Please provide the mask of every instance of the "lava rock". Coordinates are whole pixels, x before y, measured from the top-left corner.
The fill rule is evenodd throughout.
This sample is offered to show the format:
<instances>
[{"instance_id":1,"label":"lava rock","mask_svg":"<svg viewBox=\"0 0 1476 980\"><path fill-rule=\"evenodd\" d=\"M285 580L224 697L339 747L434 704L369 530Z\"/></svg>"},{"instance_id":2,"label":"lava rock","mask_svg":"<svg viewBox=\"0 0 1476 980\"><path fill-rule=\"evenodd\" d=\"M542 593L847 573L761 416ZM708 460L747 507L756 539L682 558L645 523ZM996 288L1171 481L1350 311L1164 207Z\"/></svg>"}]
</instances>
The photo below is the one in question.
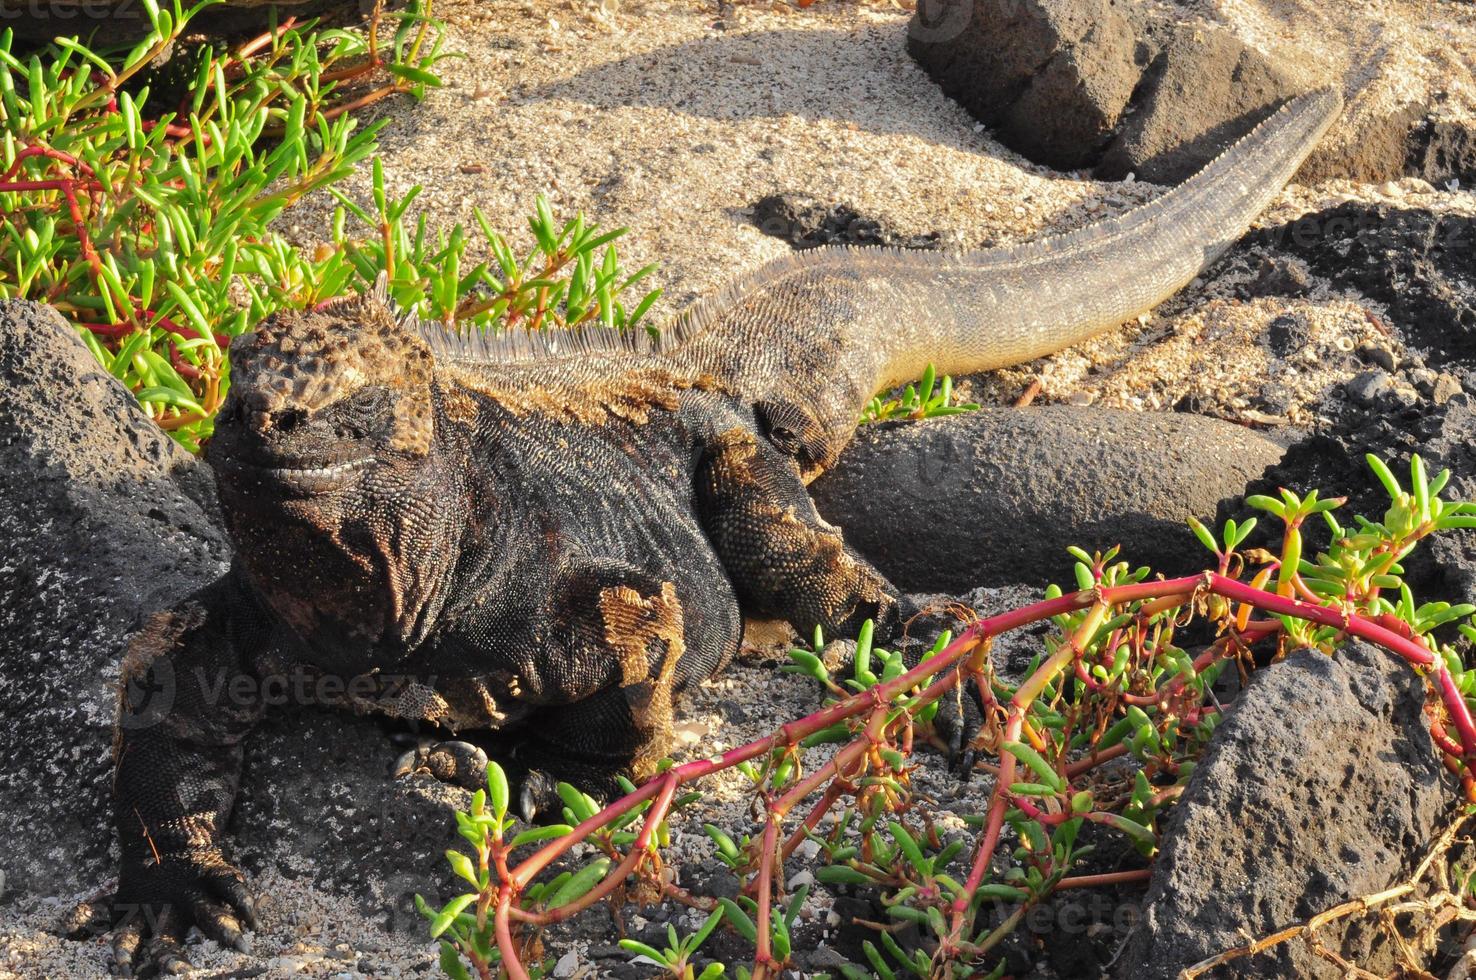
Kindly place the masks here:
<instances>
[{"instance_id":1,"label":"lava rock","mask_svg":"<svg viewBox=\"0 0 1476 980\"><path fill-rule=\"evenodd\" d=\"M1256 277L1241 290L1242 299L1269 296L1302 297L1311 291L1311 280L1303 266L1282 256L1265 256L1257 269Z\"/></svg>"},{"instance_id":2,"label":"lava rock","mask_svg":"<svg viewBox=\"0 0 1476 980\"><path fill-rule=\"evenodd\" d=\"M1304 319L1290 314L1283 314L1274 318L1268 326L1266 334L1266 341L1270 349L1276 356L1285 358L1301 350L1311 342L1310 328Z\"/></svg>"},{"instance_id":3,"label":"lava rock","mask_svg":"<svg viewBox=\"0 0 1476 980\"><path fill-rule=\"evenodd\" d=\"M1097 177L1116 180L1132 173L1145 180L1171 184L1191 175L1298 90L1271 62L1227 31L1203 25L1185 26L1134 9L1126 14L1109 0L925 0L919 3L909 28L908 51L948 95L994 131L1000 141L1033 161L1065 171L1097 166Z\"/></svg>"},{"instance_id":4,"label":"lava rock","mask_svg":"<svg viewBox=\"0 0 1476 980\"><path fill-rule=\"evenodd\" d=\"M1130 412L1066 406L1019 409L988 408L936 420L863 427L835 467L810 486L821 515L844 528L848 542L906 591L960 593L979 585L1070 581L1070 560L1064 549L1073 543L1089 550L1121 544L1126 559L1167 572L1198 570L1208 556L1184 523L1189 516L1212 520L1223 502L1238 501L1247 484L1282 456L1282 447L1244 428L1200 416Z\"/></svg>"},{"instance_id":5,"label":"lava rock","mask_svg":"<svg viewBox=\"0 0 1476 980\"><path fill-rule=\"evenodd\" d=\"M1178 183L1194 173L1265 118L1272 109L1300 91L1263 56L1228 32L1197 26L1175 27L1143 76L1134 98L1135 107L1102 157L1095 175L1114 181L1134 172L1138 179L1167 184Z\"/></svg>"},{"instance_id":6,"label":"lava rock","mask_svg":"<svg viewBox=\"0 0 1476 980\"><path fill-rule=\"evenodd\" d=\"M1407 175L1421 177L1439 188L1454 179L1468 185L1476 182L1476 131L1470 124L1427 117L1414 125L1408 133L1406 166L1404 171Z\"/></svg>"},{"instance_id":7,"label":"lava rock","mask_svg":"<svg viewBox=\"0 0 1476 980\"><path fill-rule=\"evenodd\" d=\"M907 50L940 86L980 121L996 129L997 138L1032 160L1060 169L1077 169L1091 164L1115 129L1141 75L1133 27L1109 0L921 0L909 27Z\"/></svg>"},{"instance_id":8,"label":"lava rock","mask_svg":"<svg viewBox=\"0 0 1476 980\"><path fill-rule=\"evenodd\" d=\"M1176 977L1182 968L1355 897L1376 892L1403 880L1417 864L1459 791L1440 765L1423 716L1424 683L1406 664L1381 649L1357 641L1332 656L1305 650L1257 672L1215 735L1166 826L1140 925L1117 966L1117 976L1139 980ZM1342 972L1295 940L1226 966L1217 976L1340 977ZM1322 943L1360 966L1381 975L1395 969L1394 953L1374 927L1355 918L1320 930Z\"/></svg>"},{"instance_id":9,"label":"lava rock","mask_svg":"<svg viewBox=\"0 0 1476 980\"><path fill-rule=\"evenodd\" d=\"M1476 281L1472 278L1473 253L1476 249L1476 217L1361 202L1348 202L1249 234L1242 242L1259 243L1304 259L1311 270L1339 286L1356 290L1388 306L1389 320L1406 346L1425 350L1429 365L1439 368L1454 360L1469 363L1476 358Z\"/></svg>"},{"instance_id":10,"label":"lava rock","mask_svg":"<svg viewBox=\"0 0 1476 980\"><path fill-rule=\"evenodd\" d=\"M902 235L885 226L880 220L866 217L845 203L827 205L810 195L792 192L767 195L753 204L751 221L763 233L782 239L798 249L834 244L897 246L918 249L936 249L942 246L938 232L922 235Z\"/></svg>"},{"instance_id":11,"label":"lava rock","mask_svg":"<svg viewBox=\"0 0 1476 980\"><path fill-rule=\"evenodd\" d=\"M21 301L0 302L0 501L0 697L6 720L0 732L0 824L7 830L0 865L9 891L55 894L93 884L112 870L108 854L112 836L109 800L117 670L122 644L139 623L141 613L194 590L223 572L230 552L215 518L212 475L142 414L131 394L98 363L69 323L49 307Z\"/></svg>"},{"instance_id":12,"label":"lava rock","mask_svg":"<svg viewBox=\"0 0 1476 980\"><path fill-rule=\"evenodd\" d=\"M1350 398L1360 405L1369 406L1376 404L1381 397L1393 388L1393 381L1387 373L1379 370L1362 371L1345 384L1345 390Z\"/></svg>"}]
</instances>

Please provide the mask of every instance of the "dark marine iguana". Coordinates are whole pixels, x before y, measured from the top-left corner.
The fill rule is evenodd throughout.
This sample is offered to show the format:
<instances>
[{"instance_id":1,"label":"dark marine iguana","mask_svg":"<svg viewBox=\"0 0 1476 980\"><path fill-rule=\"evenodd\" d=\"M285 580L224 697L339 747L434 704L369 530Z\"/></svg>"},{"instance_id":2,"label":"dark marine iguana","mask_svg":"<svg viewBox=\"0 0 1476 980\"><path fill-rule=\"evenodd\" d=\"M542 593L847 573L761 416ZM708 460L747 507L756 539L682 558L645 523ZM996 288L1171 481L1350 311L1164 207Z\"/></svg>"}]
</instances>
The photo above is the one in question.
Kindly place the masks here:
<instances>
[{"instance_id":1,"label":"dark marine iguana","mask_svg":"<svg viewBox=\"0 0 1476 980\"><path fill-rule=\"evenodd\" d=\"M237 555L230 573L148 622L126 654L116 748L115 809L122 859L116 909L162 909L162 915L125 917L114 936L114 969L184 967L182 938L189 925L236 946L255 917L246 882L220 850L247 738L266 708L274 682L359 711L379 711L460 731L521 726L525 806L559 778L604 790L617 772L643 777L666 751L675 695L733 657L745 615L844 634L871 617L884 637L897 631L910 603L818 516L804 488L839 455L872 393L920 374L929 361L954 374L1020 363L1072 345L1155 306L1213 262L1278 192L1339 113L1342 98L1330 88L1295 98L1183 185L1110 221L1017 247L959 254L827 247L779 259L686 310L653 341L635 333L467 336L398 316L382 293L338 302L316 312L279 313L231 344L232 386L207 451Z\"/></svg>"}]
</instances>

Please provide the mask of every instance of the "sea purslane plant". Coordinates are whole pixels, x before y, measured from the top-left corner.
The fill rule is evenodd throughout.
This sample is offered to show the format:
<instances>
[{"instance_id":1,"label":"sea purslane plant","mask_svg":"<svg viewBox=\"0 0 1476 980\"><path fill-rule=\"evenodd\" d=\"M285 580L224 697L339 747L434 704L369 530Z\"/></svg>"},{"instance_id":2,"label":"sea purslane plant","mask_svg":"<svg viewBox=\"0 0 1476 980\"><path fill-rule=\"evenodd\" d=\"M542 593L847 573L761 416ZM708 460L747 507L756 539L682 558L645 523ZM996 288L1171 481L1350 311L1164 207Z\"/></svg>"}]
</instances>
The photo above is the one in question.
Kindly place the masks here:
<instances>
[{"instance_id":1,"label":"sea purslane plant","mask_svg":"<svg viewBox=\"0 0 1476 980\"><path fill-rule=\"evenodd\" d=\"M874 889L891 920L915 926L922 939L904 948L886 928L863 946L867 962L840 969L846 977L978 977L1002 972L998 948L1032 908L1060 889L1112 885L1147 879L1149 868L1088 875L1074 873L1091 848L1080 842L1085 825L1122 835L1148 860L1156 853L1163 815L1178 799L1224 710L1209 688L1223 669L1246 669L1307 647L1329 653L1353 636L1377 644L1426 679L1430 731L1448 769L1459 776L1467 805L1476 803L1476 729L1471 715L1476 679L1451 644L1454 636L1476 639L1472 605L1416 601L1403 577L1402 561L1430 534L1476 526L1476 504L1442 500L1449 473L1431 478L1417 455L1406 486L1372 455L1367 460L1391 499L1380 520L1357 516L1347 527L1333 516L1344 500L1290 492L1249 498L1246 504L1280 523L1277 547L1246 547L1258 519L1229 520L1218 534L1193 521L1194 532L1214 557L1202 574L1166 579L1120 560L1115 549L1093 555L1077 549L1072 590L1050 588L1041 602L964 625L956 636L944 633L914 667L899 653L876 649L863 628L846 678L838 677L819 656L823 638L791 654L791 671L812 677L825 693L826 705L758 740L705 759L671 765L605 807L566 785L564 824L515 832L506 778L496 764L458 823L475 856L447 855L470 889L438 909L418 901L442 947L442 965L451 977L543 976L541 931L600 902L675 901L722 913L686 941L673 932L668 951L640 946L639 954L682 977L700 942L720 927L746 938L754 951L735 976L772 978L792 962L791 928L805 893L785 894L786 868L806 840L818 844L818 883ZM984 720L971 746L994 783L971 845L941 839L911 787L916 743L932 735L940 702L963 686L977 699ZM739 878L739 895L716 902L676 889L662 859L672 823L697 796L690 787L703 777L730 768L747 779L760 827L748 836L707 825L717 861ZM1051 624L1043 649L1017 684L999 677L988 655L994 637L1038 622ZM1212 627L1213 640L1192 650L1180 644L1196 621ZM1320 524L1327 543L1312 556L1308 538ZM840 746L817 765L809 757L823 742Z\"/></svg>"},{"instance_id":2,"label":"sea purslane plant","mask_svg":"<svg viewBox=\"0 0 1476 980\"><path fill-rule=\"evenodd\" d=\"M9 31L0 32L0 264L0 298L46 301L71 321L98 360L135 394L148 415L192 451L208 438L229 385L228 342L279 309L311 307L348 292L363 292L385 272L392 295L405 309L467 329L545 328L594 322L619 329L636 325L658 297L652 292L624 307L624 293L652 271L624 272L610 243L624 231L590 228L580 216L560 224L542 198L529 224L535 245L519 255L479 212L480 243L461 226L432 233L424 216L409 213L419 187L397 198L387 193L376 141L385 119L361 127L354 113L387 96L421 97L441 82L434 69L447 56L428 0L415 0L391 16L375 5L366 31L332 30L288 17L237 47L185 43L192 21L216 0L163 8L154 0L141 0L150 28L140 40L119 49L64 36L40 51L24 56ZM321 246L308 248L288 240L273 224L286 209L314 192L333 194L339 203ZM371 201L355 201L339 187L372 158ZM487 255L473 262L474 245Z\"/></svg>"}]
</instances>

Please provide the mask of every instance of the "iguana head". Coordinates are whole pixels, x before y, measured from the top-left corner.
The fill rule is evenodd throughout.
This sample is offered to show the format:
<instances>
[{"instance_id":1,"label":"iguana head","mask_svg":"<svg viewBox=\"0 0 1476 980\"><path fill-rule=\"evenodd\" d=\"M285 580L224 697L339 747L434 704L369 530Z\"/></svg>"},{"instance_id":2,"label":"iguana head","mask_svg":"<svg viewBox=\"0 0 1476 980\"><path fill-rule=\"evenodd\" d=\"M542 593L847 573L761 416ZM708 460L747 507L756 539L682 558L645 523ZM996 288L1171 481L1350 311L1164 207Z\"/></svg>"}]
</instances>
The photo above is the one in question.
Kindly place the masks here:
<instances>
[{"instance_id":1,"label":"iguana head","mask_svg":"<svg viewBox=\"0 0 1476 980\"><path fill-rule=\"evenodd\" d=\"M284 494L305 496L338 491L362 479L375 465L415 460L428 454L435 433L431 392L433 357L423 341L399 322L388 306L372 293L361 298L337 302L318 311L286 312L269 317L257 330L231 343L231 388L220 415L210 453L213 464L230 468L251 468Z\"/></svg>"},{"instance_id":2,"label":"iguana head","mask_svg":"<svg viewBox=\"0 0 1476 980\"><path fill-rule=\"evenodd\" d=\"M450 490L437 475L443 454L437 453L437 399L432 354L414 327L401 322L379 288L361 298L338 301L314 311L285 311L267 318L256 331L231 343L231 386L206 454L218 477L220 502L241 562L265 599L303 638L358 647L412 646L424 635L439 599L435 593L450 553L438 515Z\"/></svg>"}]
</instances>

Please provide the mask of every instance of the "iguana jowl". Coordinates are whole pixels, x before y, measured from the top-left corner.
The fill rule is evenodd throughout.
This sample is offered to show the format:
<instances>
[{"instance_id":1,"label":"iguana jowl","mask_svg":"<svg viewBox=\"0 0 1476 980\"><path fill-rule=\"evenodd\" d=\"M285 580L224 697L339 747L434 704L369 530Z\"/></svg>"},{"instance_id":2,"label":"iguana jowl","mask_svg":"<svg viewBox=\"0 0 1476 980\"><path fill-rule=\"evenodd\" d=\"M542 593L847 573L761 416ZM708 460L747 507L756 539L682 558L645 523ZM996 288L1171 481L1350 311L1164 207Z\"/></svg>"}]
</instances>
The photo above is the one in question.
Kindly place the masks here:
<instances>
[{"instance_id":1,"label":"iguana jowl","mask_svg":"<svg viewBox=\"0 0 1476 980\"><path fill-rule=\"evenodd\" d=\"M287 678L335 703L430 721L452 731L522 724L521 766L603 789L617 771L640 776L665 753L674 693L720 668L737 649L743 615L844 632L873 617L884 634L897 625L906 601L815 513L804 484L837 458L872 393L919 374L929 361L954 374L1015 364L1058 350L1131 318L1174 293L1233 243L1297 168L1340 111L1340 95L1327 89L1294 99L1184 185L1111 221L1023 246L957 255L823 248L775 261L679 315L655 344L601 334L469 339L398 317L374 294L314 312L278 314L232 344L233 385L208 450L237 557L231 573L149 622L126 656L115 775L116 822L122 853L118 906L168 908L160 918L132 917L115 934L115 964L124 971L146 958L167 968L184 963L180 940L189 924L234 944L253 915L245 881L220 852L247 735L264 710L267 682Z\"/></svg>"}]
</instances>

